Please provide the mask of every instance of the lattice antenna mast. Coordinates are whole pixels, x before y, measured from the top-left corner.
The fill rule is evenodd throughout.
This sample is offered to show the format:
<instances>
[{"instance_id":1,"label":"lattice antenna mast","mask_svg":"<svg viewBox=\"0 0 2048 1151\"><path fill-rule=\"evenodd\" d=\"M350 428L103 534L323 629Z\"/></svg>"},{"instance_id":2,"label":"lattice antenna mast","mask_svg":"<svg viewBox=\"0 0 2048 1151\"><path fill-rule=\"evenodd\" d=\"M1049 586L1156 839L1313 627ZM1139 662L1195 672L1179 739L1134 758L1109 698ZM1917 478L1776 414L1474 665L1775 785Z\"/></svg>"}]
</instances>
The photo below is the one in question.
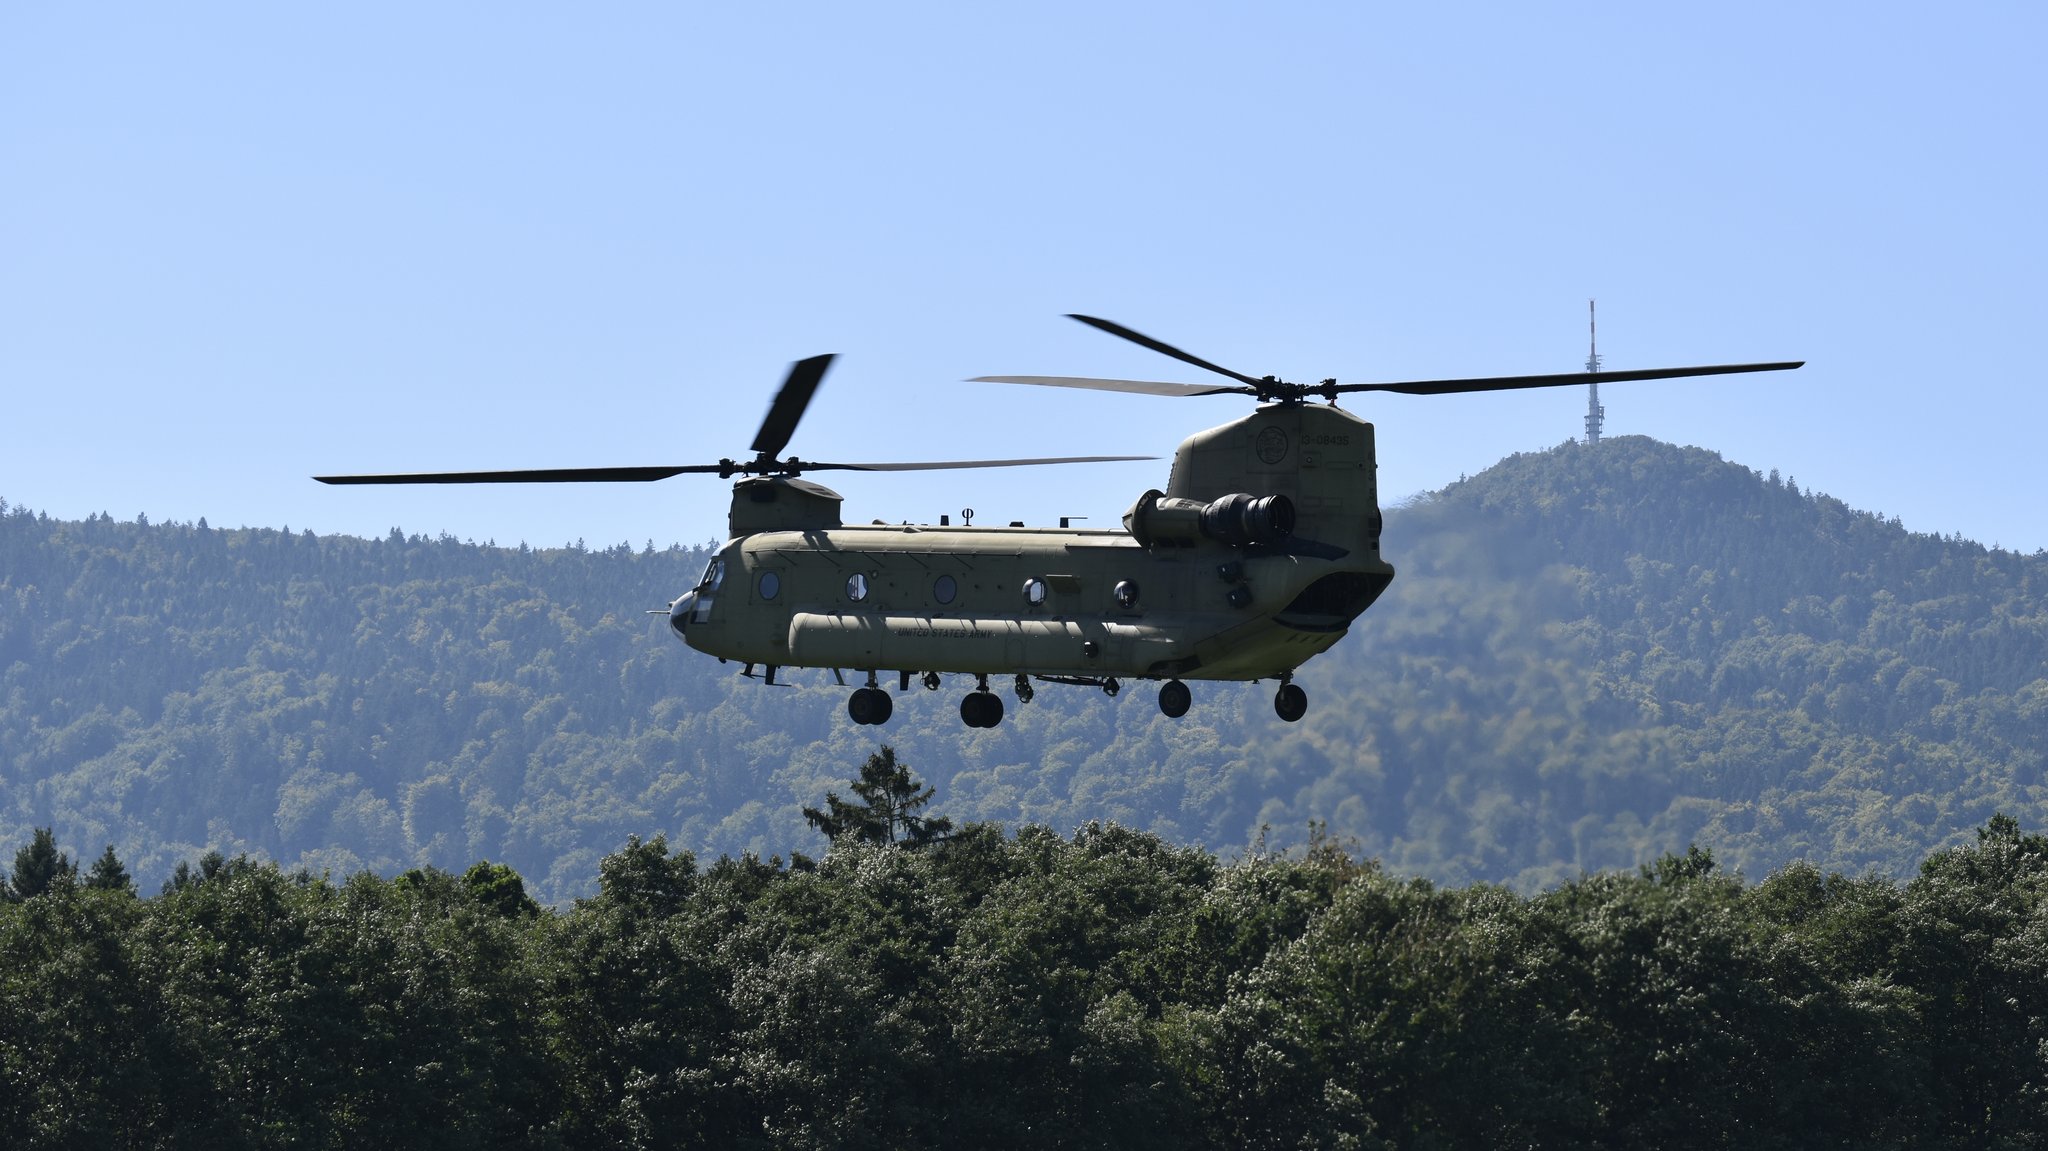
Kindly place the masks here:
<instances>
[{"instance_id":1,"label":"lattice antenna mast","mask_svg":"<svg viewBox=\"0 0 2048 1151\"><path fill-rule=\"evenodd\" d=\"M1604 408L1600 402L1597 382L1589 382L1588 410L1585 419L1586 443L1590 446L1599 443L1604 420ZM1597 331L1594 299L1589 299L1589 354L1585 367L1586 372L1597 373L1600 369L1600 358L1597 353Z\"/></svg>"}]
</instances>

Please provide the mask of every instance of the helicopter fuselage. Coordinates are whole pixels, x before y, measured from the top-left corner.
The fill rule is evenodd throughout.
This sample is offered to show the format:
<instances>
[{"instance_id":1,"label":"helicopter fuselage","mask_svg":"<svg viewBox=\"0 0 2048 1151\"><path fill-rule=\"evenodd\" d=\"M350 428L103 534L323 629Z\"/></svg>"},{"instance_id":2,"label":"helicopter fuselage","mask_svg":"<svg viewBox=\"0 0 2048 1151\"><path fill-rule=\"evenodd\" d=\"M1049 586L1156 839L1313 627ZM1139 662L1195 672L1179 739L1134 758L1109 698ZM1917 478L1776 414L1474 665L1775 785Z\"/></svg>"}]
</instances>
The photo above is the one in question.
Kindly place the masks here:
<instances>
[{"instance_id":1,"label":"helicopter fuselage","mask_svg":"<svg viewBox=\"0 0 2048 1151\"><path fill-rule=\"evenodd\" d=\"M1011 674L1102 683L1118 678L1224 680L1280 679L1339 640L1393 578L1394 569L1381 558L1372 425L1334 406L1284 402L1190 437L1179 446L1166 490L1145 492L1125 517L1126 531L840 522L838 493L798 477L762 475L735 485L731 532L699 584L671 605L670 626L695 650L749 664L921 673Z\"/></svg>"},{"instance_id":2,"label":"helicopter fuselage","mask_svg":"<svg viewBox=\"0 0 2048 1151\"><path fill-rule=\"evenodd\" d=\"M1106 319L1075 314L1074 320L1235 382L1227 386L1061 376L983 376L976 381L1182 397L1235 394L1259 399L1256 412L1182 441L1166 489L1143 492L1124 515L1124 531L960 525L843 523L840 494L800 477L821 470L900 471L1114 462L1142 457L1111 456L883 463L828 463L781 456L834 357L828 353L795 362L771 402L746 459L646 467L592 467L316 476L328 484L647 482L693 472L735 477L728 538L697 585L669 603L668 625L689 647L763 671L769 684L783 665L865 672L847 707L856 724L886 723L894 706L876 680L885 669L936 690L944 672L978 677L959 710L969 727L994 727L1004 712L988 676L1010 673L1019 702L1031 699L1033 679L1095 684L1114 696L1123 677L1158 680L1161 713L1181 717L1192 702L1185 680L1280 680L1274 710L1285 722L1299 721L1308 709L1305 690L1290 680L1295 668L1336 643L1391 582L1395 570L1381 558L1373 425L1335 406L1340 395L1364 392L1440 395L1795 369L1801 361L1604 371L1595 356L1583 373L1306 385L1234 371Z\"/></svg>"}]
</instances>

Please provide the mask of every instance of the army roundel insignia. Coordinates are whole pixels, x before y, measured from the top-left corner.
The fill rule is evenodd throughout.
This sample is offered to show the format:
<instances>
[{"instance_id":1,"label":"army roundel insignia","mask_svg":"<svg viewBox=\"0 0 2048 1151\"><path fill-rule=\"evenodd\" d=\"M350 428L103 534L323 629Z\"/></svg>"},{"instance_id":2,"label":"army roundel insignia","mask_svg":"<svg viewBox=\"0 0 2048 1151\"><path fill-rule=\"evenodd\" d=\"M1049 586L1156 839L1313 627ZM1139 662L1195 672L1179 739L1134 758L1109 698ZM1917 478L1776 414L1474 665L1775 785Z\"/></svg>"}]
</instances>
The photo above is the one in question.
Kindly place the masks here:
<instances>
[{"instance_id":1,"label":"army roundel insignia","mask_svg":"<svg viewBox=\"0 0 2048 1151\"><path fill-rule=\"evenodd\" d=\"M1255 451L1259 459L1265 464L1272 465L1278 464L1286 455L1289 443L1286 433L1277 427L1268 426L1258 434L1255 441Z\"/></svg>"}]
</instances>

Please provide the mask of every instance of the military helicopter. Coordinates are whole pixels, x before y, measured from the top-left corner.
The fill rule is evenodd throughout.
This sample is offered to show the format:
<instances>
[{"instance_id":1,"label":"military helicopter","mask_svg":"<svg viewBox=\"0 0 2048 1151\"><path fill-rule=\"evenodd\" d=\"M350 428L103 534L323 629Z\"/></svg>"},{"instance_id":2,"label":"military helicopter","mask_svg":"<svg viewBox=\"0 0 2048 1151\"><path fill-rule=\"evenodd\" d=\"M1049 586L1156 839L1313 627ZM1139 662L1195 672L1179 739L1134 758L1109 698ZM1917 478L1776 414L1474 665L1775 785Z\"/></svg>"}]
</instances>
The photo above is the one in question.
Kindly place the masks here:
<instances>
[{"instance_id":1,"label":"military helicopter","mask_svg":"<svg viewBox=\"0 0 2048 1151\"><path fill-rule=\"evenodd\" d=\"M834 357L820 355L794 363L753 441L754 459L702 465L320 476L328 484L652 481L690 472L734 478L727 539L696 584L660 611L685 644L772 684L784 667L811 667L864 675L846 705L856 724L883 725L895 708L879 677L893 673L897 693L940 689L945 673L975 677L958 710L968 727L995 728L1006 710L990 679L1008 676L1016 700L1029 703L1038 682L1093 687L1115 697L1126 680L1155 681L1159 711L1177 719L1191 709L1191 681L1277 681L1274 712L1287 723L1304 717L1308 700L1294 670L1338 642L1395 578L1381 553L1373 425L1336 406L1340 394L1371 391L1433 395L1794 369L1804 361L1406 382L1305 385L1235 372L1107 320L1074 314L1073 319L1233 381L1225 385L1050 376L986 376L971 381L1090 389L1175 397L1247 394L1258 402L1253 413L1188 437L1178 446L1166 487L1139 494L1118 530L954 524L845 524L839 494L801 476L827 470L898 471L1139 460L1130 456L894 463L824 463L780 456Z\"/></svg>"}]
</instances>

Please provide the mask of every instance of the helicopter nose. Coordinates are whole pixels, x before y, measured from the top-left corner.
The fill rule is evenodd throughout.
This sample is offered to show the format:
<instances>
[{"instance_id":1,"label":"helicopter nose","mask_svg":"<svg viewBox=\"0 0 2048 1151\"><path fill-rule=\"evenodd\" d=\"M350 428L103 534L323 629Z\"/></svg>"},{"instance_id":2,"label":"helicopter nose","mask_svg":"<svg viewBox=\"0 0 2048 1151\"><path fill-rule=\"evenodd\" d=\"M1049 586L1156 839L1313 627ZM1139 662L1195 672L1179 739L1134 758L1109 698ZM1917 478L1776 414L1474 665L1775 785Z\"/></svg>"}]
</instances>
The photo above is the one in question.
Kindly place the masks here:
<instances>
[{"instance_id":1,"label":"helicopter nose","mask_svg":"<svg viewBox=\"0 0 2048 1151\"><path fill-rule=\"evenodd\" d=\"M671 604L669 610L669 626L680 639L684 636L688 617L694 609L696 601L696 591L689 591L676 598Z\"/></svg>"}]
</instances>

